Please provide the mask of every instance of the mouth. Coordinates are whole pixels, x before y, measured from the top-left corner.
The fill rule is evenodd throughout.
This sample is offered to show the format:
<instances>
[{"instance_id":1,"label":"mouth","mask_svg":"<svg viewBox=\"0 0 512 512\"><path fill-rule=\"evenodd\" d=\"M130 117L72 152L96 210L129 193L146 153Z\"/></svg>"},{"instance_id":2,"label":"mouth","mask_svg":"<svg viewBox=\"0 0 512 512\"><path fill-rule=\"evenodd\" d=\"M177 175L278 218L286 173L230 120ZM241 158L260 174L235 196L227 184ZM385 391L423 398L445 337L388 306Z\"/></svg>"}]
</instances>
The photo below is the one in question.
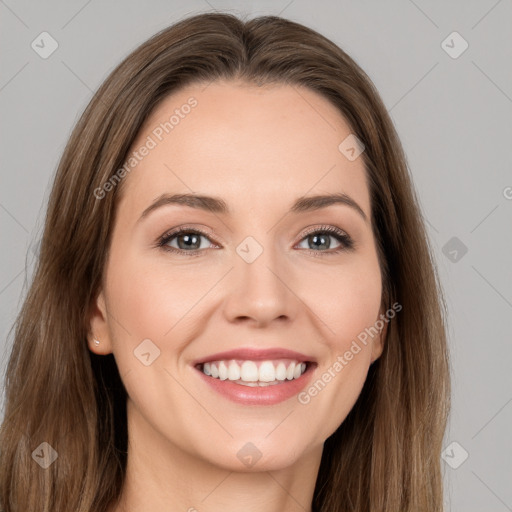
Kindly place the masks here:
<instances>
[{"instance_id":1,"label":"mouth","mask_svg":"<svg viewBox=\"0 0 512 512\"><path fill-rule=\"evenodd\" d=\"M312 366L316 364L311 361L302 361L295 359L279 359L258 361L256 360L248 360L233 359L229 360L218 360L197 364L195 367L205 375L209 377L223 381L227 380L235 384L253 387L263 387L275 385L298 379Z\"/></svg>"},{"instance_id":2,"label":"mouth","mask_svg":"<svg viewBox=\"0 0 512 512\"><path fill-rule=\"evenodd\" d=\"M202 380L214 390L232 401L246 405L272 405L290 398L299 393L310 380L318 363L311 357L295 352L282 349L260 350L243 349L215 354L194 362L193 366Z\"/></svg>"}]
</instances>

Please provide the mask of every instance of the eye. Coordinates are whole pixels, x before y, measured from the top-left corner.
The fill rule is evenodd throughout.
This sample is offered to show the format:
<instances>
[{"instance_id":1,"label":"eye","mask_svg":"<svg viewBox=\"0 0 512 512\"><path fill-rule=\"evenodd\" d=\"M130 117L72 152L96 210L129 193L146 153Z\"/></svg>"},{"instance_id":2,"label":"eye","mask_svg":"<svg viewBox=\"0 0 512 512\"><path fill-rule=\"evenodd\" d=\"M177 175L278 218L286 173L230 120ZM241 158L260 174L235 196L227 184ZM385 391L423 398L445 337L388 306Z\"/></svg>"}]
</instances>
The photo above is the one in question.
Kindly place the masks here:
<instances>
[{"instance_id":1,"label":"eye","mask_svg":"<svg viewBox=\"0 0 512 512\"><path fill-rule=\"evenodd\" d=\"M354 245L353 241L348 234L336 227L332 226L323 226L313 228L306 232L297 247L304 249L317 256L321 253L334 254L347 250L353 249ZM199 256L205 249L212 248L220 247L211 242L210 234L199 230L186 227L180 227L161 236L156 245L167 251L179 254L183 254L187 253L188 256ZM335 239L338 245L331 249L331 239ZM308 247L300 247L304 242L308 244ZM211 243L203 243L203 239L208 241Z\"/></svg>"},{"instance_id":2,"label":"eye","mask_svg":"<svg viewBox=\"0 0 512 512\"><path fill-rule=\"evenodd\" d=\"M349 235L340 229L332 226L323 226L319 228L314 228L308 231L300 243L307 243L309 247L301 247L312 252L325 252L329 254L338 253L342 251L352 249L354 245L352 240ZM339 245L331 250L331 239L335 239Z\"/></svg>"},{"instance_id":3,"label":"eye","mask_svg":"<svg viewBox=\"0 0 512 512\"><path fill-rule=\"evenodd\" d=\"M197 255L204 249L211 247L212 244L203 244L202 239L209 240L207 234L199 230L183 227L182 227L163 235L158 242L158 246L168 251L178 253L182 253L186 252L190 255Z\"/></svg>"}]
</instances>

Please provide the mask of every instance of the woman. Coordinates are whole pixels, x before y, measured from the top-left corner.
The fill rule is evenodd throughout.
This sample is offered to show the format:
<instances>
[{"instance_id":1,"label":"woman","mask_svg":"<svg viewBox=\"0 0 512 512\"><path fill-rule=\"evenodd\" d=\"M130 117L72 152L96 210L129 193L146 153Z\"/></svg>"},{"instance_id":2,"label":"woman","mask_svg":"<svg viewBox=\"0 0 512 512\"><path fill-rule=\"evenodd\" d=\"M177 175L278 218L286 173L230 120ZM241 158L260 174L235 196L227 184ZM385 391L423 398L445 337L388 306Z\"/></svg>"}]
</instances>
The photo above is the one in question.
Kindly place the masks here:
<instances>
[{"instance_id":1,"label":"woman","mask_svg":"<svg viewBox=\"0 0 512 512\"><path fill-rule=\"evenodd\" d=\"M191 16L154 36L125 59L104 82L75 127L58 168L49 203L37 272L16 324L14 344L7 372L5 416L1 431L1 508L4 512L23 511L249 510L256 511L442 511L440 453L449 406L449 370L441 291L403 151L386 109L368 77L346 53L321 35L299 24L271 15L243 22L228 13Z\"/></svg>"}]
</instances>

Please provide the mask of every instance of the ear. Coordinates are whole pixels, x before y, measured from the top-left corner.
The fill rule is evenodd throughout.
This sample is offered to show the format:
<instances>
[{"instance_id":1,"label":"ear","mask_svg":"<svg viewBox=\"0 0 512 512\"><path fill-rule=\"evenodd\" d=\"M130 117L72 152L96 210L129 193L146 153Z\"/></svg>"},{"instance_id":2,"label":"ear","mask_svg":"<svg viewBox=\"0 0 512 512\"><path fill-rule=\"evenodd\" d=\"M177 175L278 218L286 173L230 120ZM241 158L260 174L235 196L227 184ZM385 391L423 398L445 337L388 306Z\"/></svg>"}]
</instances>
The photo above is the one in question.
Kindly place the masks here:
<instances>
[{"instance_id":1,"label":"ear","mask_svg":"<svg viewBox=\"0 0 512 512\"><path fill-rule=\"evenodd\" d=\"M374 337L372 344L372 348L371 363L375 362L381 355L384 349L385 342L389 320L387 318L382 309L379 313L379 316L376 322L382 321L384 325L378 336Z\"/></svg>"},{"instance_id":2,"label":"ear","mask_svg":"<svg viewBox=\"0 0 512 512\"><path fill-rule=\"evenodd\" d=\"M106 303L103 291L101 290L91 307L90 318L90 327L88 337L88 342L89 350L98 355L106 355L112 352L112 343L108 324ZM95 340L99 341L99 345L95 343Z\"/></svg>"}]
</instances>

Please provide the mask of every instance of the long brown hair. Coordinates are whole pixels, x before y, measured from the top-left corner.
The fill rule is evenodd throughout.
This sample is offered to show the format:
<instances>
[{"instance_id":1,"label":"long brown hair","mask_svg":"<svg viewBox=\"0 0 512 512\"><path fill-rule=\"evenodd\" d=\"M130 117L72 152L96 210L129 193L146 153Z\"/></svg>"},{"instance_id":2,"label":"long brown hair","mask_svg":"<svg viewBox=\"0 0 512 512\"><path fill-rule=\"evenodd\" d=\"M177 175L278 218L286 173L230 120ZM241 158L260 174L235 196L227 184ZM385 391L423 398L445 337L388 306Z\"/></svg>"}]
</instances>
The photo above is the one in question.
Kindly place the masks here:
<instances>
[{"instance_id":1,"label":"long brown hair","mask_svg":"<svg viewBox=\"0 0 512 512\"><path fill-rule=\"evenodd\" d=\"M277 16L263 16L245 22L230 14L210 13L189 17L158 33L130 54L106 79L88 105L72 133L57 170L49 202L36 272L14 327L14 341L6 375L5 415L0 434L0 505L2 512L104 512L121 496L127 456L126 393L112 354L99 357L88 350L90 308L101 286L121 184L98 201L95 192L120 169L141 126L158 103L169 94L189 84L225 79L242 79L249 83L268 84L277 83L308 87L333 103L365 146L364 159L371 199L372 221L383 278L383 306L398 302L403 310L388 324L383 355L371 366L363 390L347 418L325 443L312 506L315 512L439 512L444 507L440 455L450 402L449 362L445 330L445 306L421 214L409 174L405 155L388 113L370 79L344 51L317 32ZM34 462L42 443L48 443L59 456L46 470Z\"/></svg>"}]
</instances>

